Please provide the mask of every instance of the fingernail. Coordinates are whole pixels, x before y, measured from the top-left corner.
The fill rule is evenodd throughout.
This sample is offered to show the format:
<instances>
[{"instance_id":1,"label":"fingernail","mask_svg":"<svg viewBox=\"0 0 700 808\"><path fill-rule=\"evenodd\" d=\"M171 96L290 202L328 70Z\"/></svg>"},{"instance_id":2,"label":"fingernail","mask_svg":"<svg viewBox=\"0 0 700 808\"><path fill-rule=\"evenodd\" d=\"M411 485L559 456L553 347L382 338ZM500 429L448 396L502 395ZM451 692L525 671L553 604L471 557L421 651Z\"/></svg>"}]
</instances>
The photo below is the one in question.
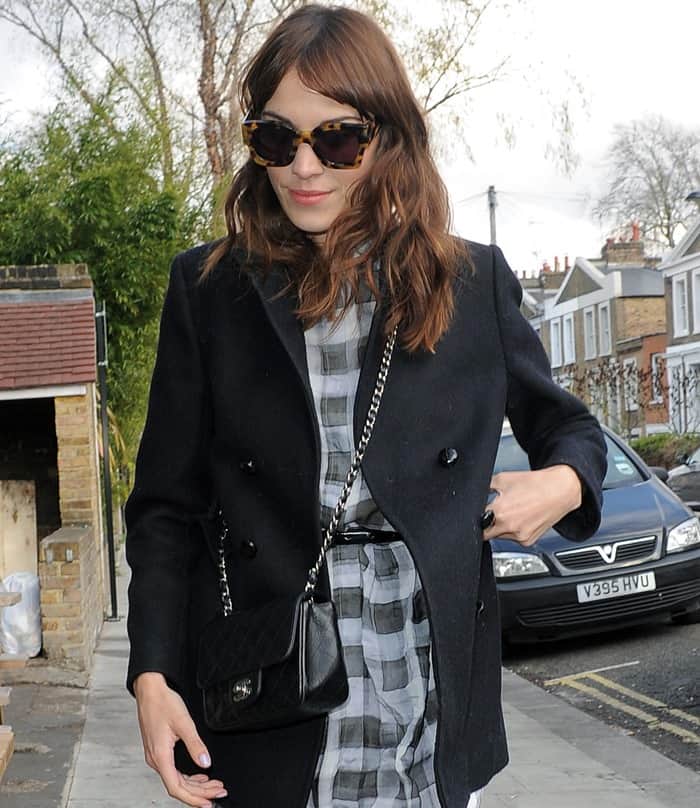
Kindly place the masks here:
<instances>
[{"instance_id":1,"label":"fingernail","mask_svg":"<svg viewBox=\"0 0 700 808\"><path fill-rule=\"evenodd\" d=\"M227 791L223 791L215 795L216 798L222 798L227 796L228 794L228 792Z\"/></svg>"},{"instance_id":2,"label":"fingernail","mask_svg":"<svg viewBox=\"0 0 700 808\"><path fill-rule=\"evenodd\" d=\"M211 765L211 761L209 755L205 753L203 753L199 756L199 761L200 763L203 767L207 767Z\"/></svg>"}]
</instances>

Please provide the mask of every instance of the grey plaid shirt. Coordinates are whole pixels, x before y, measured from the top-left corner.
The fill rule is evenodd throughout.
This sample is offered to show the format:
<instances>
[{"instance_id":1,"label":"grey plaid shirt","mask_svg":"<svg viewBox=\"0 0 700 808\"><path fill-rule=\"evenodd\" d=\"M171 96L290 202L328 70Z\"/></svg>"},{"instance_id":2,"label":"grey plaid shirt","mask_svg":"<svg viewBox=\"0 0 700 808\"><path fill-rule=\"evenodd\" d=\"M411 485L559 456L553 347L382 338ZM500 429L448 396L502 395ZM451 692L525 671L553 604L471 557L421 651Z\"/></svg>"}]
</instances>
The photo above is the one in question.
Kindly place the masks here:
<instances>
[{"instance_id":1,"label":"grey plaid shirt","mask_svg":"<svg viewBox=\"0 0 700 808\"><path fill-rule=\"evenodd\" d=\"M348 700L329 714L324 742L307 808L440 808L433 767L437 720L437 702L431 654L430 630L420 580L411 555L402 540L376 544L333 546L327 557L332 597L336 605L350 689ZM326 526L339 496L356 444L352 428L355 393L375 306L371 292L364 284L361 297L334 326L324 319L305 332L307 363L320 428L321 450L321 518ZM349 496L343 524L394 529L377 507L360 471ZM473 794L466 808L479 808L479 794Z\"/></svg>"}]
</instances>

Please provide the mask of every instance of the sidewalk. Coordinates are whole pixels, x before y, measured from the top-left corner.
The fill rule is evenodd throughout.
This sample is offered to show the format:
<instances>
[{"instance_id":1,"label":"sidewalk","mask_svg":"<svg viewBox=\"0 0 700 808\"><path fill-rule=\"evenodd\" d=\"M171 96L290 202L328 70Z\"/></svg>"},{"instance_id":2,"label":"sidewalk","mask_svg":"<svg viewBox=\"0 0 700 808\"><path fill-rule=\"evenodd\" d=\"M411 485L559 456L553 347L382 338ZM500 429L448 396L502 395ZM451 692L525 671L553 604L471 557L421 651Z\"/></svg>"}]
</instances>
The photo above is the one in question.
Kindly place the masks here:
<instances>
[{"instance_id":1,"label":"sidewalk","mask_svg":"<svg viewBox=\"0 0 700 808\"><path fill-rule=\"evenodd\" d=\"M481 808L664 808L695 808L700 790L700 776L675 763L618 730L609 727L508 671L504 671L504 703L512 763L488 785ZM178 804L167 796L157 775L145 765L137 724L135 702L124 687L128 650L125 619L104 624L92 672L86 724L60 808L171 808ZM122 561L118 578L120 615L125 614L128 570Z\"/></svg>"}]
</instances>

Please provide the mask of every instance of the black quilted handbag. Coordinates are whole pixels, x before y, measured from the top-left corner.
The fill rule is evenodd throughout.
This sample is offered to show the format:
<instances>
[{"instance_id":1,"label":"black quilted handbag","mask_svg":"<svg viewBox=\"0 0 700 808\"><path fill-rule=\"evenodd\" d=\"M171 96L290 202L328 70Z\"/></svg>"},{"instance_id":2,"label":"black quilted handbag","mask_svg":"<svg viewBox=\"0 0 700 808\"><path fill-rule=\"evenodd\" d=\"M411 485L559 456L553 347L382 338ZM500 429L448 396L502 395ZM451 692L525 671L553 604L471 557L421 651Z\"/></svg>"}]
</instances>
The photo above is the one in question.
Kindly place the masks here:
<instances>
[{"instance_id":1,"label":"black quilted handbag","mask_svg":"<svg viewBox=\"0 0 700 808\"><path fill-rule=\"evenodd\" d=\"M316 563L310 570L304 591L296 596L282 597L254 609L234 611L229 590L224 551L228 528L221 512L222 528L220 535L218 554L223 611L206 626L200 638L197 665L197 685L202 690L204 717L209 729L223 731L259 730L278 727L326 714L347 699L349 691L335 609L332 601L318 602L315 597L316 583L339 523L370 438L385 385L397 332L396 327L387 339L365 425L342 490L324 537Z\"/></svg>"}]
</instances>

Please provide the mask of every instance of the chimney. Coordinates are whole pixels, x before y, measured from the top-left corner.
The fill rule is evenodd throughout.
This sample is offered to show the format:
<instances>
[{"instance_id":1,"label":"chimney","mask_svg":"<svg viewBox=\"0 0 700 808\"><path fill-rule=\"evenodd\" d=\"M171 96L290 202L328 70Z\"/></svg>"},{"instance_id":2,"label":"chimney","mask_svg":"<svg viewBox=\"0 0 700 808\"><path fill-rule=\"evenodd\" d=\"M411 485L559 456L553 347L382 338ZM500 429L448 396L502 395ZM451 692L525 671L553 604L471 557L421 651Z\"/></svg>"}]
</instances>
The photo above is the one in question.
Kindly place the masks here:
<instances>
[{"instance_id":1,"label":"chimney","mask_svg":"<svg viewBox=\"0 0 700 808\"><path fill-rule=\"evenodd\" d=\"M634 222L632 225L632 242L636 242L640 241L640 227L638 223Z\"/></svg>"},{"instance_id":2,"label":"chimney","mask_svg":"<svg viewBox=\"0 0 700 808\"><path fill-rule=\"evenodd\" d=\"M644 244L642 240L616 241L612 238L608 238L605 245L601 251L602 258L609 264L615 264L644 265L645 261L644 248Z\"/></svg>"},{"instance_id":3,"label":"chimney","mask_svg":"<svg viewBox=\"0 0 700 808\"><path fill-rule=\"evenodd\" d=\"M554 261L554 269L555 273L559 273L560 271L560 263L559 256L555 256Z\"/></svg>"},{"instance_id":4,"label":"chimney","mask_svg":"<svg viewBox=\"0 0 700 808\"><path fill-rule=\"evenodd\" d=\"M543 262L542 271L545 273L550 273L551 271L551 267L547 261L546 260Z\"/></svg>"},{"instance_id":5,"label":"chimney","mask_svg":"<svg viewBox=\"0 0 700 808\"><path fill-rule=\"evenodd\" d=\"M566 254L564 258L564 271L567 272L569 271L570 267L568 254Z\"/></svg>"}]
</instances>

